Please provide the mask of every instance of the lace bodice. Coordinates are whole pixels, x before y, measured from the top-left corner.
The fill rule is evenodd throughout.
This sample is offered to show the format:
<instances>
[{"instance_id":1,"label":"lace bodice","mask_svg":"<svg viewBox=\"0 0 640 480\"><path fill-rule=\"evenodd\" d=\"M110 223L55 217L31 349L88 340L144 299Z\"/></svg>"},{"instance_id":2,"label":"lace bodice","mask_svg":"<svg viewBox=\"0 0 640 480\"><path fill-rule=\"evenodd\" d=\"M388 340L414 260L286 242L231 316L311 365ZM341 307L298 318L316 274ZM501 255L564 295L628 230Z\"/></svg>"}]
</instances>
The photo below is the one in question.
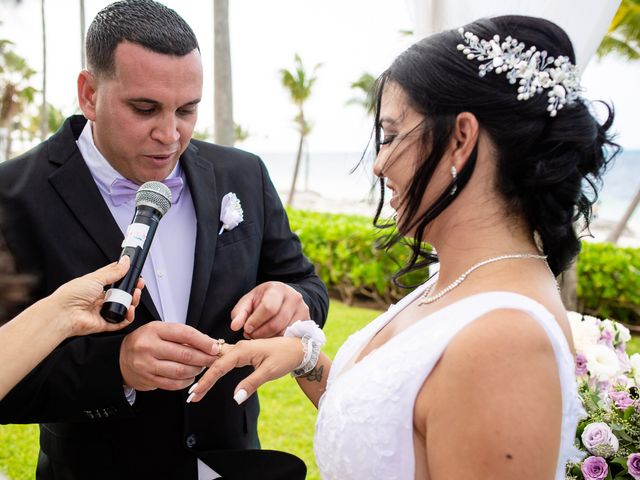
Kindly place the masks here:
<instances>
[{"instance_id":1,"label":"lace bodice","mask_svg":"<svg viewBox=\"0 0 640 480\"><path fill-rule=\"evenodd\" d=\"M424 318L398 334L354 364L353 360L379 330L383 327L403 308L424 291L426 285L417 289L364 328L350 336L337 354L329 375L326 392L320 400L314 444L316 460L323 480L360 480L364 479L413 480L415 476L415 464L413 440L413 409L416 398L425 380L451 340L462 328L491 310L502 308L512 308L524 311L537 320L545 330L552 344L560 373L563 406L562 435L556 479L564 479L564 464L568 458L574 458L580 453L573 445L576 426L582 409L577 392L574 371L574 361L563 333L552 315L540 304L525 296L507 292L492 292L475 295L450 305Z\"/></svg>"}]
</instances>

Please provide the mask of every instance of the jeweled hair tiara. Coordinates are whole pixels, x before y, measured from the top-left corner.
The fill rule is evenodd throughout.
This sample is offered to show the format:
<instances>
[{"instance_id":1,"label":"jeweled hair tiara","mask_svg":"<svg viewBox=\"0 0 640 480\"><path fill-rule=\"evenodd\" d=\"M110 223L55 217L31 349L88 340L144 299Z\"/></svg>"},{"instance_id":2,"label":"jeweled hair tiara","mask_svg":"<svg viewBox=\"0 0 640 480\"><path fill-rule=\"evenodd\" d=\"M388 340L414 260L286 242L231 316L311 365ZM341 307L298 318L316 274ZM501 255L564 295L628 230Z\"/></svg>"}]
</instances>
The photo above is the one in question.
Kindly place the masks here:
<instances>
[{"instance_id":1,"label":"jeweled hair tiara","mask_svg":"<svg viewBox=\"0 0 640 480\"><path fill-rule=\"evenodd\" d=\"M576 66L565 56L552 57L545 50L539 51L533 46L526 50L523 43L510 36L501 41L499 35L494 35L492 39L488 40L481 39L472 33L460 28L458 30L464 40L464 44L458 44L457 49L463 53L467 59L481 62L479 68L479 76L483 77L488 73L493 71L497 74L506 73L507 80L512 84L518 83L517 100L527 100L546 90L548 97L547 111L551 117L555 117L558 111L568 104L570 105L578 99L582 89L580 85L580 73Z\"/></svg>"}]
</instances>

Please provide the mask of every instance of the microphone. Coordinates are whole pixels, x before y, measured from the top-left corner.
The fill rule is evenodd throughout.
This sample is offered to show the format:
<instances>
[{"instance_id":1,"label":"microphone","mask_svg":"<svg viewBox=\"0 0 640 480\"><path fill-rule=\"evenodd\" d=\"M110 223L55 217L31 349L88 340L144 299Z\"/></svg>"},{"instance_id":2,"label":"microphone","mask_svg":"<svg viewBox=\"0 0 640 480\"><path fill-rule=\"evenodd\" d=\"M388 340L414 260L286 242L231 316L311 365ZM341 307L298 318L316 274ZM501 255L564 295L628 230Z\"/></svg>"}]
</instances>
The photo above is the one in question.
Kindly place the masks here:
<instances>
[{"instance_id":1,"label":"microphone","mask_svg":"<svg viewBox=\"0 0 640 480\"><path fill-rule=\"evenodd\" d=\"M122 245L123 249L120 256L126 255L130 257L130 267L126 275L119 281L111 285L105 295L105 300L100 312L104 319L111 323L119 323L124 320L132 301L132 295L141 272L160 220L167 212L171 206L172 197L170 189L163 183L156 181L151 181L143 184L136 193L136 208L132 222L128 227Z\"/></svg>"}]
</instances>

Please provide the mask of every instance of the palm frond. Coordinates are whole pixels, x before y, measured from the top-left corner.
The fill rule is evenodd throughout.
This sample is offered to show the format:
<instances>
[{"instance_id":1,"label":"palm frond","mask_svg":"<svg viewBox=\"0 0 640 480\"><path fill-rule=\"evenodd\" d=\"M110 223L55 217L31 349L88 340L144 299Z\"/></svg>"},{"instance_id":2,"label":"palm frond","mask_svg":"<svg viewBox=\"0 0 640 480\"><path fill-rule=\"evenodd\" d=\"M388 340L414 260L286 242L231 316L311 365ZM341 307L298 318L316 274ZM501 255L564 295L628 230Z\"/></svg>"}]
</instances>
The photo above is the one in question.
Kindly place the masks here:
<instances>
[{"instance_id":1,"label":"palm frond","mask_svg":"<svg viewBox=\"0 0 640 480\"><path fill-rule=\"evenodd\" d=\"M598 58L601 58L606 55L612 54L616 54L628 60L636 60L640 59L640 0L622 0L622 1L609 27L609 31L603 39L597 51Z\"/></svg>"},{"instance_id":2,"label":"palm frond","mask_svg":"<svg viewBox=\"0 0 640 480\"><path fill-rule=\"evenodd\" d=\"M375 106L375 93L376 79L372 74L365 72L355 81L350 84L351 88L364 94L364 98L359 97L350 99L347 103L349 105L358 105L365 109L368 114L372 114Z\"/></svg>"},{"instance_id":3,"label":"palm frond","mask_svg":"<svg viewBox=\"0 0 640 480\"><path fill-rule=\"evenodd\" d=\"M280 69L282 84L289 92L291 98L294 103L299 106L303 104L308 99L311 94L311 90L317 79L316 71L320 68L321 64L317 64L309 74L297 52L294 56L294 69L290 71L285 69Z\"/></svg>"},{"instance_id":4,"label":"palm frond","mask_svg":"<svg viewBox=\"0 0 640 480\"><path fill-rule=\"evenodd\" d=\"M635 46L629 43L609 35L606 35L598 48L597 54L599 58L613 54L618 55L623 58L632 61L640 59L640 50L637 45Z\"/></svg>"}]
</instances>

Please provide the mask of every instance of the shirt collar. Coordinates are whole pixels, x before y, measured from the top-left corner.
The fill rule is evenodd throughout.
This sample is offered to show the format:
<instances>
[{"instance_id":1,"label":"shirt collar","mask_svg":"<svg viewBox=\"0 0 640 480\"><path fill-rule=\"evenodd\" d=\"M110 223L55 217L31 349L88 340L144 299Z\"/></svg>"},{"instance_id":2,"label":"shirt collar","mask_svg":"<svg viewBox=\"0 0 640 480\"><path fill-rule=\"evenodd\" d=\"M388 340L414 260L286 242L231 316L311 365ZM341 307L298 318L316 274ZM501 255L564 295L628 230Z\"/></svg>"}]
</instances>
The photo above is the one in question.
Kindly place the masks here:
<instances>
[{"instance_id":1,"label":"shirt collar","mask_svg":"<svg viewBox=\"0 0 640 480\"><path fill-rule=\"evenodd\" d=\"M112 167L112 166L97 148L94 141L92 133L92 121L88 120L85 125L76 143L86 163L97 186L103 194L109 194L111 185L115 179L124 177ZM172 171L166 178L171 178L180 177L182 174L179 160Z\"/></svg>"}]
</instances>

